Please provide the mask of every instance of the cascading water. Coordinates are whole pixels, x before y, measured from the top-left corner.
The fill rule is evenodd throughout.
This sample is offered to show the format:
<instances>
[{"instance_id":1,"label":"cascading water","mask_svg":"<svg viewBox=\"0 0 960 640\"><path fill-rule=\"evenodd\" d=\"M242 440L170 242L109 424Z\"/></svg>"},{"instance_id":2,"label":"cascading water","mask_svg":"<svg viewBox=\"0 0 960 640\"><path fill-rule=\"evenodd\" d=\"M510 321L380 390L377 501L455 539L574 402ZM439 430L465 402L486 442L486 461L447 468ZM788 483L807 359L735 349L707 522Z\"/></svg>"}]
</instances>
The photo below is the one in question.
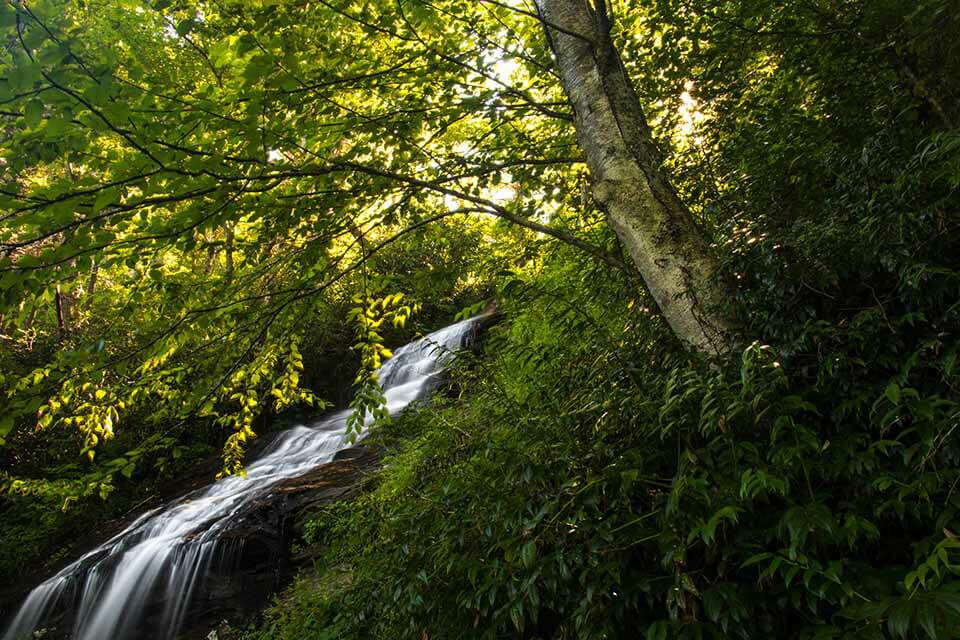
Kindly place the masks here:
<instances>
[{"instance_id":1,"label":"cascading water","mask_svg":"<svg viewBox=\"0 0 960 640\"><path fill-rule=\"evenodd\" d=\"M341 411L311 425L294 427L279 434L267 450L247 468L247 477L228 477L145 514L120 533L59 572L31 592L3 635L1 640L23 640L54 616L70 610L73 620L71 638L75 640L123 640L134 638L173 639L182 625L196 588L214 566L230 554L220 536L253 501L266 499L279 481L296 477L332 459L337 451L349 445L346 435L347 411ZM394 414L431 392L455 352L468 346L480 329L484 315L459 322L398 349L381 370L380 377L390 413ZM155 607L161 602L159 615L145 631L142 623L149 607Z\"/></svg>"}]
</instances>

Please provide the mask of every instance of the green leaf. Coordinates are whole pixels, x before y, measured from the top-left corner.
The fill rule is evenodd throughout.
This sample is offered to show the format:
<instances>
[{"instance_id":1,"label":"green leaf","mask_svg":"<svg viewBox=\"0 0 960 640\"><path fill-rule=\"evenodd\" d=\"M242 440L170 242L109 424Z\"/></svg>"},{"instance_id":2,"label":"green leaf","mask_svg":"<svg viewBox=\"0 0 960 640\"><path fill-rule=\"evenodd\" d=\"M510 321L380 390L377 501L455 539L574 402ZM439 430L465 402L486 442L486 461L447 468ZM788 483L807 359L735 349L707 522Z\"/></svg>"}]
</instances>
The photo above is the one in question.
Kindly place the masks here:
<instances>
[{"instance_id":1,"label":"green leaf","mask_svg":"<svg viewBox=\"0 0 960 640\"><path fill-rule=\"evenodd\" d=\"M194 28L196 24L192 18L188 18L179 22L176 26L176 31L178 35L183 36L188 35Z\"/></svg>"},{"instance_id":2,"label":"green leaf","mask_svg":"<svg viewBox=\"0 0 960 640\"><path fill-rule=\"evenodd\" d=\"M12 413L8 413L0 418L0 439L1 439L10 433L14 425L14 416Z\"/></svg>"},{"instance_id":3,"label":"green leaf","mask_svg":"<svg viewBox=\"0 0 960 640\"><path fill-rule=\"evenodd\" d=\"M16 93L21 93L33 88L34 84L42 78L40 67L36 63L19 61L13 67L8 76L11 88Z\"/></svg>"},{"instance_id":4,"label":"green leaf","mask_svg":"<svg viewBox=\"0 0 960 640\"><path fill-rule=\"evenodd\" d=\"M532 539L524 545L521 551L521 558L523 565L527 568L531 567L536 557L537 551L536 542Z\"/></svg>"},{"instance_id":5,"label":"green leaf","mask_svg":"<svg viewBox=\"0 0 960 640\"><path fill-rule=\"evenodd\" d=\"M35 127L41 122L43 111L43 105L41 101L35 99L28 101L24 108L24 122L29 127Z\"/></svg>"},{"instance_id":6,"label":"green leaf","mask_svg":"<svg viewBox=\"0 0 960 640\"><path fill-rule=\"evenodd\" d=\"M936 609L930 604L923 602L917 608L915 615L916 619L927 634L933 640L937 640Z\"/></svg>"},{"instance_id":7,"label":"green leaf","mask_svg":"<svg viewBox=\"0 0 960 640\"><path fill-rule=\"evenodd\" d=\"M895 405L899 405L901 396L900 388L895 382L891 382L887 387L885 391L885 395L891 403Z\"/></svg>"},{"instance_id":8,"label":"green leaf","mask_svg":"<svg viewBox=\"0 0 960 640\"><path fill-rule=\"evenodd\" d=\"M910 601L900 600L891 607L888 611L888 616L887 625L890 632L893 637L906 638L908 632L913 611Z\"/></svg>"},{"instance_id":9,"label":"green leaf","mask_svg":"<svg viewBox=\"0 0 960 640\"><path fill-rule=\"evenodd\" d=\"M69 124L69 121L61 117L56 117L48 120L44 128L43 132L45 139L50 140L60 137L67 128Z\"/></svg>"},{"instance_id":10,"label":"green leaf","mask_svg":"<svg viewBox=\"0 0 960 640\"><path fill-rule=\"evenodd\" d=\"M108 188L100 191L96 198L92 207L92 213L97 214L107 206L116 202L118 197L118 192L116 188Z\"/></svg>"},{"instance_id":11,"label":"green leaf","mask_svg":"<svg viewBox=\"0 0 960 640\"><path fill-rule=\"evenodd\" d=\"M16 22L16 10L9 2L2 2L0 5L0 28L9 28L15 26Z\"/></svg>"},{"instance_id":12,"label":"green leaf","mask_svg":"<svg viewBox=\"0 0 960 640\"><path fill-rule=\"evenodd\" d=\"M648 629L646 635L646 640L664 640L667 638L670 627L670 622L666 620L660 620L651 625Z\"/></svg>"},{"instance_id":13,"label":"green leaf","mask_svg":"<svg viewBox=\"0 0 960 640\"><path fill-rule=\"evenodd\" d=\"M770 558L773 554L768 552L764 552L752 556L745 561L741 564L741 568L745 568L752 565L759 563Z\"/></svg>"}]
</instances>

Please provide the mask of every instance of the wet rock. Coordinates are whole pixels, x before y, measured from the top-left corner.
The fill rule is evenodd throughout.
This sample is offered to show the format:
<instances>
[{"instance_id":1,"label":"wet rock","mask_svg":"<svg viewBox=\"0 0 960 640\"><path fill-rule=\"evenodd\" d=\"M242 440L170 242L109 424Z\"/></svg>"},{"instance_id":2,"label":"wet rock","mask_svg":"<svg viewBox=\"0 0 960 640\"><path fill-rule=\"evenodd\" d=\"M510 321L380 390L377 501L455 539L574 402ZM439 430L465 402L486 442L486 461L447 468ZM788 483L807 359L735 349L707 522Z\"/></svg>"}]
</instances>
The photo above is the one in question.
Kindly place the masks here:
<instances>
[{"instance_id":1,"label":"wet rock","mask_svg":"<svg viewBox=\"0 0 960 640\"><path fill-rule=\"evenodd\" d=\"M202 590L198 593L181 636L182 640L201 640L209 637L211 627L223 620L242 622L251 618L251 613L261 610L272 594L288 584L295 572L310 556L294 556L290 551L292 544L302 533L301 524L308 512L334 502L353 498L364 490L371 475L379 466L380 452L371 446L361 445L340 451L331 462L324 464L301 476L279 482L271 492L251 505L222 536L222 540L238 541L240 550L233 565L223 575L209 575Z\"/></svg>"}]
</instances>

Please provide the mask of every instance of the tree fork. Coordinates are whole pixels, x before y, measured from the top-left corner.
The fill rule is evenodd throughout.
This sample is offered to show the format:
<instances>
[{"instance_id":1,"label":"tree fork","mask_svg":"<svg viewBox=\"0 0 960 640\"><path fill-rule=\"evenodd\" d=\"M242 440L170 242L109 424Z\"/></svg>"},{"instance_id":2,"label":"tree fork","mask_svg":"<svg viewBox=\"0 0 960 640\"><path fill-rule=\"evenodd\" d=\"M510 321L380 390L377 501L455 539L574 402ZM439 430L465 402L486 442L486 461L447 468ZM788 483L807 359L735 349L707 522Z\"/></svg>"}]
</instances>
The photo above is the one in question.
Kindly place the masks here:
<instances>
[{"instance_id":1,"label":"tree fork","mask_svg":"<svg viewBox=\"0 0 960 640\"><path fill-rule=\"evenodd\" d=\"M729 292L716 276L717 264L700 229L661 170L661 158L617 50L610 39L611 17L604 0L592 6L588 0L535 0L553 50L564 90L574 107L576 133L592 177L594 197L607 214L610 223L629 254L671 329L680 339L701 352L717 355L729 350L735 323L721 311Z\"/></svg>"}]
</instances>

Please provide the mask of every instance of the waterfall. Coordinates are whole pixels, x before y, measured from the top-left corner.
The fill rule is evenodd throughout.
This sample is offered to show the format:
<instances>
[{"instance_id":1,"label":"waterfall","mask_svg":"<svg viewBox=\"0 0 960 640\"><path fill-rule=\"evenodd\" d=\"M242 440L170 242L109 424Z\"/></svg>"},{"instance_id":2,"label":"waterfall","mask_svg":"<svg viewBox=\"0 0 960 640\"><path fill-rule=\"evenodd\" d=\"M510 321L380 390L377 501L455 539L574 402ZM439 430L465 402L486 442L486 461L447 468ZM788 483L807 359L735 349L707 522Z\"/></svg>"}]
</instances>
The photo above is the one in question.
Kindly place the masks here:
<instances>
[{"instance_id":1,"label":"waterfall","mask_svg":"<svg viewBox=\"0 0 960 640\"><path fill-rule=\"evenodd\" d=\"M279 433L267 449L246 468L247 476L227 477L140 516L122 532L77 560L37 587L28 596L2 636L2 640L24 640L54 616L69 611L74 622L69 636L75 640L125 640L135 638L172 640L180 628L198 585L215 565L227 562L231 551L220 539L223 532L253 501L266 499L277 482L296 477L332 459L337 451L351 445L346 435L347 411L340 411L309 425L297 426ZM400 348L379 372L390 414L396 414L434 389L454 353L470 345L482 325L483 315L456 323ZM156 625L152 617L147 633L142 627L149 606L163 605Z\"/></svg>"}]
</instances>

